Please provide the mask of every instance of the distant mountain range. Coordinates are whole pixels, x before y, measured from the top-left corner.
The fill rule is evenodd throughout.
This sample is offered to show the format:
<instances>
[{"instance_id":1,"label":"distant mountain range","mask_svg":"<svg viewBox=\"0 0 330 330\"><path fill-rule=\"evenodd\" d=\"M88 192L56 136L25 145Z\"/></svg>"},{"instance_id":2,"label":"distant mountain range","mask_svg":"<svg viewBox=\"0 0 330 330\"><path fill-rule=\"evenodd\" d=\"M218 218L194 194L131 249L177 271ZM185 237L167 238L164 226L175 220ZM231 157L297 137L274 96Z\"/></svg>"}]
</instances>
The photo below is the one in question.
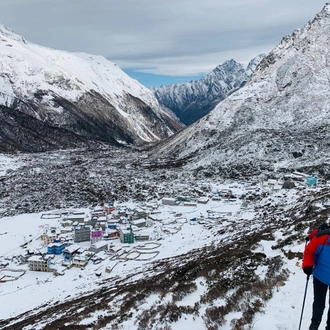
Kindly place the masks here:
<instances>
[{"instance_id":1,"label":"distant mountain range","mask_svg":"<svg viewBox=\"0 0 330 330\"><path fill-rule=\"evenodd\" d=\"M321 12L303 28L282 39L279 45L261 61L247 84L221 102L207 115L175 136L158 145L152 156L159 161L172 159L176 161L190 159L189 164L202 172L210 167L209 174L231 172L231 176L238 175L248 168L253 173L262 173L265 169L294 168L312 167L320 171L330 171L321 164L329 164L330 116L330 105L329 101L330 89L330 4L327 4Z\"/></svg>"},{"instance_id":2,"label":"distant mountain range","mask_svg":"<svg viewBox=\"0 0 330 330\"><path fill-rule=\"evenodd\" d=\"M240 88L246 83L258 64L266 55L261 54L251 60L247 67L233 60L229 60L218 66L211 72L202 78L198 80L187 83L173 84L156 88L151 88L159 102L174 112L184 124L189 125L196 121L208 113L220 102L232 93Z\"/></svg>"},{"instance_id":3,"label":"distant mountain range","mask_svg":"<svg viewBox=\"0 0 330 330\"><path fill-rule=\"evenodd\" d=\"M82 53L71 53L42 47L31 43L0 25L0 151L42 151L52 149L91 146L102 143L109 143L113 145L140 145L146 143L160 141L185 127L172 112L160 104L150 90L128 76L115 64L100 56L95 56Z\"/></svg>"}]
</instances>

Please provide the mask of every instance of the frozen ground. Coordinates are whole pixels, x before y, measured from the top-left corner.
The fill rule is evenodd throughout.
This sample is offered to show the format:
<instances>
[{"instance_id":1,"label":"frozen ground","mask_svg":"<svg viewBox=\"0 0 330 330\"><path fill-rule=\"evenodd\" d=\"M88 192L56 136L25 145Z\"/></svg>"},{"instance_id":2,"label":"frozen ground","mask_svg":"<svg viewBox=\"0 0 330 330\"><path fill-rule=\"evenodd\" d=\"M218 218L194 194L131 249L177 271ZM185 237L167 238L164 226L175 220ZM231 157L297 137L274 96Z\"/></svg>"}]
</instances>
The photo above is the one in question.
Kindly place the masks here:
<instances>
[{"instance_id":1,"label":"frozen ground","mask_svg":"<svg viewBox=\"0 0 330 330\"><path fill-rule=\"evenodd\" d=\"M120 259L105 254L106 260L95 266L91 261L84 270L74 267L65 271L65 275L56 277L51 273L29 271L27 263L23 265L16 260L16 256L24 255L29 251L37 251L44 249L45 245L40 236L49 227L59 227L62 219L54 218L43 219L45 213L25 214L0 219L1 236L0 251L0 259L3 263L10 262L6 268L27 270L26 274L15 281L9 281L0 285L0 296L5 297L15 302L15 310L2 299L0 305L0 319L5 319L20 314L49 301L65 300L68 295L74 296L86 291L86 284L89 291L98 286L108 278L112 277L125 278L126 274L134 273L134 269L141 269L148 261L125 260L124 256L129 254L128 258L134 258L133 251L146 252L155 252L155 257L151 261L160 260L189 252L192 248L197 249L213 242L214 229L226 229L238 215L242 218L251 218L251 211L240 212L240 202L211 201L206 204L198 204L197 207L191 206L174 206L160 205L157 210L162 213L156 215L163 221L153 221L151 229L155 236L161 238L150 242L136 242L132 244L122 244L119 239L108 241L114 251L120 250L119 255L125 254ZM205 226L189 219L202 216L206 217L210 209L214 212L233 212L232 219L225 220L220 224L215 221L209 220ZM57 256L52 263L59 264L63 260L63 256ZM133 209L140 205L130 202L124 205ZM77 209L73 211L90 213L91 209ZM88 242L78 243L83 248L91 247ZM154 248L149 249L148 244L154 242ZM95 276L96 272L103 272L101 277ZM105 273L106 268L112 269L110 274ZM62 210L49 210L56 214ZM122 205L115 204L118 208ZM180 217L175 216L182 213ZM103 252L100 257L104 257ZM33 300L28 298L33 296ZM26 299L22 300L23 295Z\"/></svg>"},{"instance_id":2,"label":"frozen ground","mask_svg":"<svg viewBox=\"0 0 330 330\"><path fill-rule=\"evenodd\" d=\"M27 271L16 280L0 284L0 328L5 329L58 329L64 326L78 329L252 329L289 330L298 328L306 278L300 268L305 236L308 231L327 219L330 196L328 186L323 185L310 189L302 182L296 182L296 189L280 189L284 178L278 175L276 189L259 180L226 181L220 178L198 178L192 174L181 173L180 168L165 169L137 167L135 153L127 152L132 162L123 166L125 158L113 157L117 151L106 151L94 159L88 155L67 152L39 154L37 159L27 155L1 158L3 175L1 196L3 216L0 220L0 263L9 263L5 268ZM43 214L64 210L52 207L61 198L62 207L90 212L89 206L103 199L116 197L115 206L133 208L148 204L159 205L157 215L161 221L149 221L150 245L140 242L124 245L118 240L111 241L111 248L118 253L114 255L101 254L105 261L98 264L89 263L84 269L72 268L65 271L63 276L31 271L15 257L44 247L39 237L47 227L60 226L61 218L44 217ZM161 206L161 198L174 196L211 197L225 189L230 189L236 199L222 198L193 206ZM311 315L312 287L310 282L303 321L303 329L308 326ZM39 212L29 213L18 207L25 198ZM138 259L146 247L154 252L149 260ZM62 257L56 257L53 262L59 265ZM65 185L72 194L61 192ZM215 217L222 212L232 212L225 216ZM200 223L191 221L193 217L200 218ZM80 243L82 247L88 248L88 243Z\"/></svg>"}]
</instances>

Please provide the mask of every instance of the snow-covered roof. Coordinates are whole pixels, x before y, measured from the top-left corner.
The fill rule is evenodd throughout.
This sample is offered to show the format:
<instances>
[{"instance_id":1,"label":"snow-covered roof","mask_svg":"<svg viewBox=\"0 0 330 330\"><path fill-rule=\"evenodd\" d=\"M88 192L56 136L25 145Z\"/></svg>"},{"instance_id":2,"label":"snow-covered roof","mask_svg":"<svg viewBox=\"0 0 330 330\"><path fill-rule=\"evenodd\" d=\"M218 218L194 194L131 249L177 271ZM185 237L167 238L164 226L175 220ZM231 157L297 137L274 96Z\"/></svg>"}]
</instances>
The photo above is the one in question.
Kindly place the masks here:
<instances>
[{"instance_id":1,"label":"snow-covered roof","mask_svg":"<svg viewBox=\"0 0 330 330\"><path fill-rule=\"evenodd\" d=\"M46 255L43 257L44 256L34 255L30 257L29 256L28 261L32 262L35 261L46 261L50 258L52 257L50 255Z\"/></svg>"},{"instance_id":2,"label":"snow-covered roof","mask_svg":"<svg viewBox=\"0 0 330 330\"><path fill-rule=\"evenodd\" d=\"M93 243L92 246L97 249L98 249L105 246L106 245L108 245L108 242L104 241L100 241Z\"/></svg>"},{"instance_id":3,"label":"snow-covered roof","mask_svg":"<svg viewBox=\"0 0 330 330\"><path fill-rule=\"evenodd\" d=\"M77 244L72 244L74 245L70 245L66 247L64 251L67 252L72 253L79 250L80 248L81 247Z\"/></svg>"},{"instance_id":4,"label":"snow-covered roof","mask_svg":"<svg viewBox=\"0 0 330 330\"><path fill-rule=\"evenodd\" d=\"M142 218L134 220L131 220L131 223L135 225L140 224L146 223L146 220Z\"/></svg>"}]
</instances>

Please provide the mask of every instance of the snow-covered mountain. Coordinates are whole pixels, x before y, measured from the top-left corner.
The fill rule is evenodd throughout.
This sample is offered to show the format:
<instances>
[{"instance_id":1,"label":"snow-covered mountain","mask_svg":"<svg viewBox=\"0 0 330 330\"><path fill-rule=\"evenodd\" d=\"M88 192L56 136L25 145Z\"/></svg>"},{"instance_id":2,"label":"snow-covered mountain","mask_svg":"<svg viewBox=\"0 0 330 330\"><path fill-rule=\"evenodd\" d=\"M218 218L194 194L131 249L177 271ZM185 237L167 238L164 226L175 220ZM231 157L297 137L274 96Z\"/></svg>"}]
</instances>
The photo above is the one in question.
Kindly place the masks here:
<instances>
[{"instance_id":1,"label":"snow-covered mountain","mask_svg":"<svg viewBox=\"0 0 330 330\"><path fill-rule=\"evenodd\" d=\"M303 28L282 39L279 45L266 57L262 60L247 84L224 100L209 114L174 137L158 146L156 157L163 155L167 160L170 155L176 160L181 159L192 158L195 168L211 166L218 171L231 170L235 167L241 171L247 167L254 169L258 172L264 168L276 168L289 165L296 166L317 166L327 161L329 156L329 145L330 105L329 101L330 89L330 4L326 4L322 11Z\"/></svg>"},{"instance_id":2,"label":"snow-covered mountain","mask_svg":"<svg viewBox=\"0 0 330 330\"><path fill-rule=\"evenodd\" d=\"M309 327L312 310L313 290L301 268L306 234L330 219L330 162L325 162L329 154L329 76L330 3L319 15L302 29L285 38L261 63L247 85L227 98L207 116L149 152L132 148L99 148L53 151L35 154L22 153L0 157L0 277L1 281L0 328L4 330L27 329L180 330L188 328L192 330L231 330L236 329L269 330L298 329L300 317L303 329ZM73 233L66 216L81 214L91 216L91 206L99 206L106 201L113 202L117 210L110 215L111 224L114 219L126 229L136 215L146 217L145 227L130 227L140 236L150 235L150 240L126 244L117 239L108 241L109 251L102 251L82 267L65 268L61 255L52 256L50 262L57 272L34 272L26 263L38 259L46 252L46 242L41 241L42 235L54 232L71 245ZM306 183L306 178L317 166L319 183L311 188ZM7 97L7 106L24 108L24 102ZM5 108L8 122L17 120L11 108ZM165 205L169 197L174 197L178 205ZM288 167L295 169L305 167L305 173L287 171ZM179 167L167 167L172 158ZM91 244L84 242L78 245L85 250ZM225 180L226 171L232 170L230 180ZM326 327L324 315L320 328ZM245 175L248 167L251 177ZM231 179L240 175L239 181Z\"/></svg>"},{"instance_id":3,"label":"snow-covered mountain","mask_svg":"<svg viewBox=\"0 0 330 330\"><path fill-rule=\"evenodd\" d=\"M189 125L196 121L211 111L216 105L230 94L244 85L251 75L259 62L266 56L262 54L250 61L249 65L246 67L232 59L218 66L211 72L199 80L188 82L190 83L173 84L156 88L151 88L160 103L172 110L180 119L184 124Z\"/></svg>"},{"instance_id":4,"label":"snow-covered mountain","mask_svg":"<svg viewBox=\"0 0 330 330\"><path fill-rule=\"evenodd\" d=\"M0 103L1 107L0 118L1 123L0 144L2 150L19 149L20 144L23 150L41 150L79 145L89 140L95 140L115 144L139 144L158 141L167 137L180 130L183 126L172 112L160 105L150 90L129 77L115 64L100 56L95 56L82 53L71 53L42 47L28 42L23 38L8 30L4 26L0 26ZM23 125L23 134L19 136L10 134L11 129ZM28 125L24 125L28 122L33 122L33 131ZM65 140L56 137L62 135L66 136ZM25 117L22 125L21 117ZM48 134L41 134L45 130Z\"/></svg>"}]
</instances>

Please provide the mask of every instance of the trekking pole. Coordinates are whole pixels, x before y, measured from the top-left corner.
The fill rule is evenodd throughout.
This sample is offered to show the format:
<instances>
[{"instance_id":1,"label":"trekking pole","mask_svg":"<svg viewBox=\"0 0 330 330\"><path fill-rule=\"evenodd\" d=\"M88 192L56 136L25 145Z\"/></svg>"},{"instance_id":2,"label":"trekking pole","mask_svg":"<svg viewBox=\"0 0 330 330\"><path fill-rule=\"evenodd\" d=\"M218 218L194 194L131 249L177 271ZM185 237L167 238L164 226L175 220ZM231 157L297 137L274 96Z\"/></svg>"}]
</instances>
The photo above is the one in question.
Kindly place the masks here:
<instances>
[{"instance_id":1,"label":"trekking pole","mask_svg":"<svg viewBox=\"0 0 330 330\"><path fill-rule=\"evenodd\" d=\"M310 275L307 275L307 277L305 289L302 308L300 319L299 328L298 330L302 329L301 328L302 319L303 315L304 308L306 297L308 285L308 280L309 282Z\"/></svg>"}]
</instances>

